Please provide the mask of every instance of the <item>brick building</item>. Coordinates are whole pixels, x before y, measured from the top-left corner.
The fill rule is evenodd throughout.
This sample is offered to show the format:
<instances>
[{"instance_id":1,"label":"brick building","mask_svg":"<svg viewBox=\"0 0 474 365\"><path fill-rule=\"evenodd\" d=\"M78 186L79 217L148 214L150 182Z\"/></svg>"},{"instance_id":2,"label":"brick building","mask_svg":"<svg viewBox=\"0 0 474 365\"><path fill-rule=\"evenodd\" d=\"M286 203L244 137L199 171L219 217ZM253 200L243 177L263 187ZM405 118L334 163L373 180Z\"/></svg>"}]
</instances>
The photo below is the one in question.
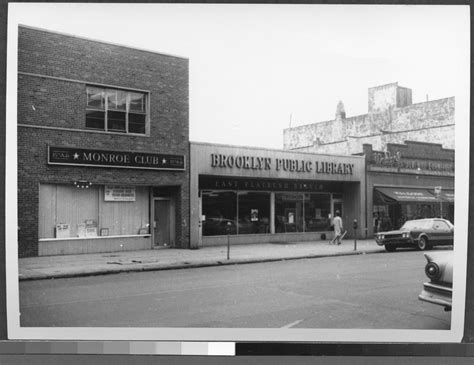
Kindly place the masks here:
<instances>
[{"instance_id":1,"label":"brick building","mask_svg":"<svg viewBox=\"0 0 474 365\"><path fill-rule=\"evenodd\" d=\"M454 120L455 102L454 97L412 104L412 93L411 89L398 86L397 82L368 89L368 113L363 115L346 117L346 112L342 101L337 105L335 119L326 121L289 128L284 130L284 149L319 153L342 154L352 154L360 152L362 144L371 144L376 150L383 151L389 143L403 143L407 141L429 142L437 143L448 149L454 149Z\"/></svg>"},{"instance_id":2,"label":"brick building","mask_svg":"<svg viewBox=\"0 0 474 365\"><path fill-rule=\"evenodd\" d=\"M18 226L19 256L29 256L147 249L157 246L189 248L189 166L188 59L23 26L19 29L18 52Z\"/></svg>"}]
</instances>

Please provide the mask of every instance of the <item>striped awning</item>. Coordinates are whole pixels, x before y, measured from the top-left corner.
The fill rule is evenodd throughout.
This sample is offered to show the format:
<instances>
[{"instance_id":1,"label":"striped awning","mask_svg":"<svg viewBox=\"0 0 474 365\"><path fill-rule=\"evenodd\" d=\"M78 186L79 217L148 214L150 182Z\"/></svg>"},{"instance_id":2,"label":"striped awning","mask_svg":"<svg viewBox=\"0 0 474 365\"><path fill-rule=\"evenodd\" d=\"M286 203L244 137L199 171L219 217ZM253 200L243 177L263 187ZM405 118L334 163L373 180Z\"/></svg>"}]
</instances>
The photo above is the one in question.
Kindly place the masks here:
<instances>
[{"instance_id":1,"label":"striped awning","mask_svg":"<svg viewBox=\"0 0 474 365\"><path fill-rule=\"evenodd\" d=\"M383 199L388 202L390 201L405 202L435 203L439 201L429 190L425 189L393 187L388 188L384 187L378 187L374 189L381 194Z\"/></svg>"}]
</instances>

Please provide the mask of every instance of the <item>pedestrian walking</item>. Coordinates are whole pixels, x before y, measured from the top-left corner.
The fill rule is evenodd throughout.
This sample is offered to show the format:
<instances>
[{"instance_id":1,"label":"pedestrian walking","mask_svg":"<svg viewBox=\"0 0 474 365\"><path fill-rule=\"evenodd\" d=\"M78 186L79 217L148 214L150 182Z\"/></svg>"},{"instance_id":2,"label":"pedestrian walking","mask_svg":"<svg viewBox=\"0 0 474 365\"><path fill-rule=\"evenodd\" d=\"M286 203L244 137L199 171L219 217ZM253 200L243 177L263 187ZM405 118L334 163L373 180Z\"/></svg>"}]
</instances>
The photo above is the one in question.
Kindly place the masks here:
<instances>
[{"instance_id":1,"label":"pedestrian walking","mask_svg":"<svg viewBox=\"0 0 474 365\"><path fill-rule=\"evenodd\" d=\"M340 246L343 235L343 226L342 219L340 216L340 212L337 210L335 213L334 222L333 220L334 232L334 237L330 242L330 244L336 244Z\"/></svg>"}]
</instances>

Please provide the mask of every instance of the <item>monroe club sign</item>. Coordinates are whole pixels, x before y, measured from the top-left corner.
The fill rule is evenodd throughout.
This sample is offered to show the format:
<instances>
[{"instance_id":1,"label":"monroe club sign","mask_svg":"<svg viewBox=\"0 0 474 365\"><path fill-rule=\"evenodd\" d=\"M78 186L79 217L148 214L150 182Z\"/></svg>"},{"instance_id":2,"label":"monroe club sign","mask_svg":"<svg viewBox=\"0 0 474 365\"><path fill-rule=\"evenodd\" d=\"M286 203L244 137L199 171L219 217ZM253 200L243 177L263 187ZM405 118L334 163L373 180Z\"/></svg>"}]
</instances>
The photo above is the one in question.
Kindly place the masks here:
<instances>
[{"instance_id":1,"label":"monroe club sign","mask_svg":"<svg viewBox=\"0 0 474 365\"><path fill-rule=\"evenodd\" d=\"M59 165L91 166L100 167L132 168L143 169L168 170L184 170L185 166L184 155L177 155L161 154L142 152L120 151L113 151L64 147L56 147L48 146L48 164Z\"/></svg>"},{"instance_id":2,"label":"monroe club sign","mask_svg":"<svg viewBox=\"0 0 474 365\"><path fill-rule=\"evenodd\" d=\"M222 168L254 170L270 170L292 172L323 174L354 175L354 163L340 163L317 160L291 159L285 158L278 158L234 155L214 154L211 154L211 166L214 168Z\"/></svg>"}]
</instances>

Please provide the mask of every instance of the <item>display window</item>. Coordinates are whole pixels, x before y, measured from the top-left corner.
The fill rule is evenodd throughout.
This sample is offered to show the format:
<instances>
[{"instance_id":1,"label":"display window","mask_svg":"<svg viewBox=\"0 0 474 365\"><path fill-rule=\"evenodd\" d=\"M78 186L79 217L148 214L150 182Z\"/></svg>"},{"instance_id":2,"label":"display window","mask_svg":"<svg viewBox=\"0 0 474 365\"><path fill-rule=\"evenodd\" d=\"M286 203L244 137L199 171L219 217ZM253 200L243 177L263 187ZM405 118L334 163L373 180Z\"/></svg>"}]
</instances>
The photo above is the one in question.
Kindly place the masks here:
<instances>
[{"instance_id":1,"label":"display window","mask_svg":"<svg viewBox=\"0 0 474 365\"><path fill-rule=\"evenodd\" d=\"M235 192L225 191L221 191L217 192L202 192L202 222L203 236L226 235L233 235L237 234L236 220L237 212L237 195Z\"/></svg>"},{"instance_id":2,"label":"display window","mask_svg":"<svg viewBox=\"0 0 474 365\"><path fill-rule=\"evenodd\" d=\"M72 185L48 184L41 184L39 198L39 239L46 239L89 238L93 237L149 234L149 189L144 187L103 186L92 185L82 189Z\"/></svg>"},{"instance_id":3,"label":"display window","mask_svg":"<svg viewBox=\"0 0 474 365\"><path fill-rule=\"evenodd\" d=\"M264 192L238 192L238 210L239 214L238 229L238 234L249 234L270 233L270 193Z\"/></svg>"},{"instance_id":4,"label":"display window","mask_svg":"<svg viewBox=\"0 0 474 365\"><path fill-rule=\"evenodd\" d=\"M374 225L374 232L388 231L394 229L399 229L406 221L425 218L437 218L442 217L454 224L454 204L450 204L441 202L439 203L410 203L412 204L404 203L400 204L374 205L373 209Z\"/></svg>"},{"instance_id":5,"label":"display window","mask_svg":"<svg viewBox=\"0 0 474 365\"><path fill-rule=\"evenodd\" d=\"M331 229L331 221L330 217L331 211L331 198L330 194L320 193L310 193L304 195L304 213L305 219L304 224L305 232L312 232L327 231Z\"/></svg>"},{"instance_id":6,"label":"display window","mask_svg":"<svg viewBox=\"0 0 474 365\"><path fill-rule=\"evenodd\" d=\"M299 232L304 232L303 215L303 193L275 193L275 229L276 233Z\"/></svg>"},{"instance_id":7,"label":"display window","mask_svg":"<svg viewBox=\"0 0 474 365\"><path fill-rule=\"evenodd\" d=\"M202 191L201 195L202 201L202 236L254 234L270 234L272 192L228 191ZM274 194L274 213L275 233L306 232L315 232L331 230L331 193L324 193L279 192Z\"/></svg>"}]
</instances>

